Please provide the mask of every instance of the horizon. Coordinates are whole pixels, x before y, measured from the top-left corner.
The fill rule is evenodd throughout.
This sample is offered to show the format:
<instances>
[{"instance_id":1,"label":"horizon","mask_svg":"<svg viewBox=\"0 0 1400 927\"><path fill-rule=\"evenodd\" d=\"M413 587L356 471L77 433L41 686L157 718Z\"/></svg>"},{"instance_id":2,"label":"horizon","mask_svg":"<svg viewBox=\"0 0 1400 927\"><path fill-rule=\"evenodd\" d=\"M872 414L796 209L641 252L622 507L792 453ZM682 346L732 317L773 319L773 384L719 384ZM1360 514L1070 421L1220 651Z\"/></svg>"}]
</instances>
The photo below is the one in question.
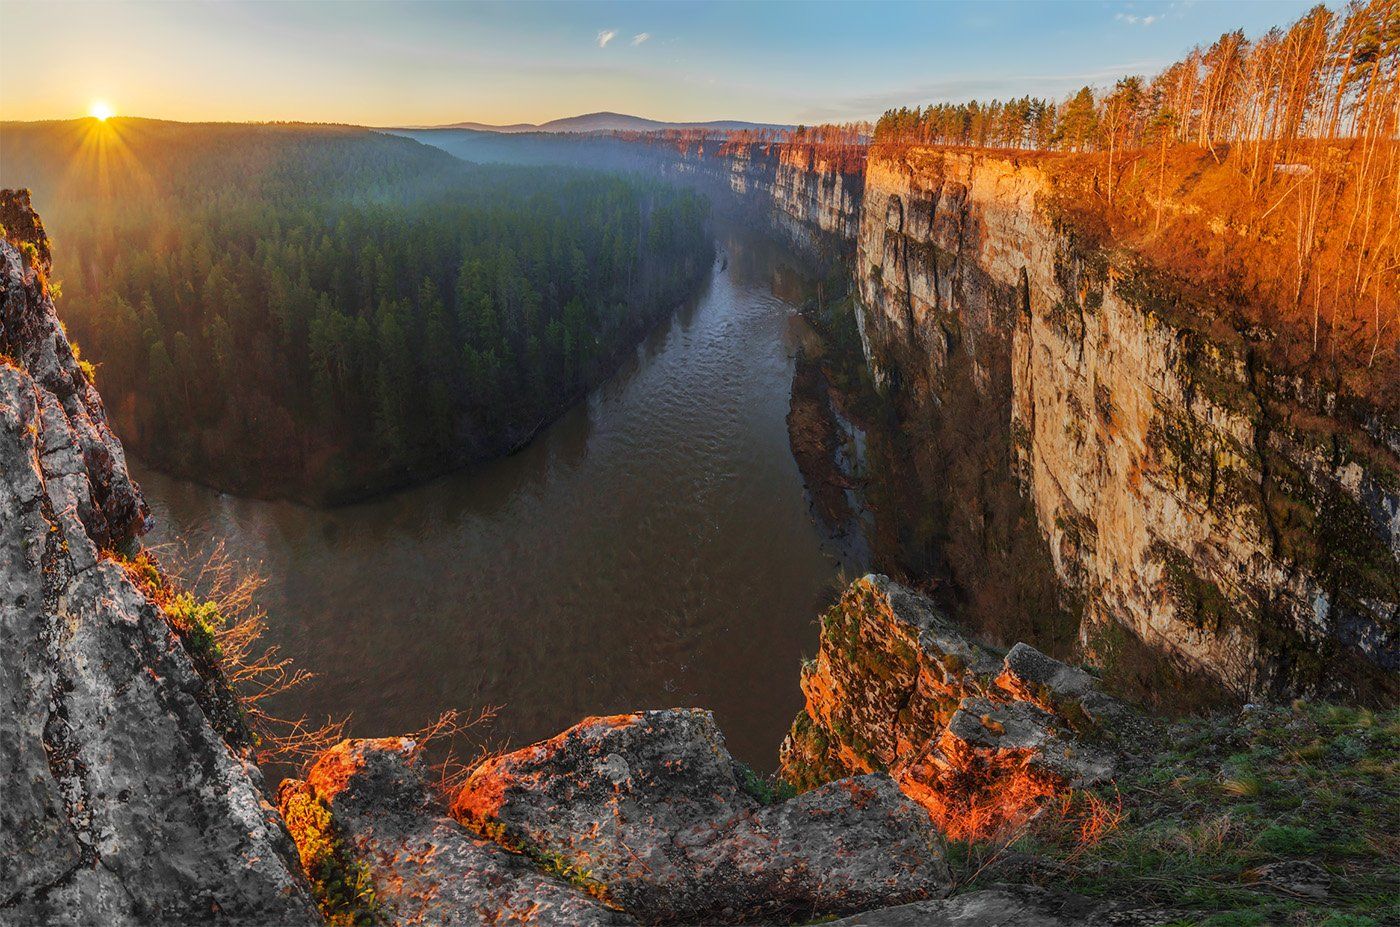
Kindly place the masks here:
<instances>
[{"instance_id":1,"label":"horizon","mask_svg":"<svg viewBox=\"0 0 1400 927\"><path fill-rule=\"evenodd\" d=\"M1027 95L1059 98L1085 85L1101 86L1129 73L1150 75L1190 49L1238 27L1251 36L1295 18L1310 5L1302 0L1274 0L1245 4L1179 2L945 3L928 6L832 3L804 9L798 22L785 4L525 4L239 3L204 5L9 2L0 7L7 33L28 35L0 61L0 121L77 119L104 100L116 115L181 122L298 122L377 127L538 124L590 113L618 113L664 122L743 121L789 125L872 120L889 107Z\"/></svg>"}]
</instances>

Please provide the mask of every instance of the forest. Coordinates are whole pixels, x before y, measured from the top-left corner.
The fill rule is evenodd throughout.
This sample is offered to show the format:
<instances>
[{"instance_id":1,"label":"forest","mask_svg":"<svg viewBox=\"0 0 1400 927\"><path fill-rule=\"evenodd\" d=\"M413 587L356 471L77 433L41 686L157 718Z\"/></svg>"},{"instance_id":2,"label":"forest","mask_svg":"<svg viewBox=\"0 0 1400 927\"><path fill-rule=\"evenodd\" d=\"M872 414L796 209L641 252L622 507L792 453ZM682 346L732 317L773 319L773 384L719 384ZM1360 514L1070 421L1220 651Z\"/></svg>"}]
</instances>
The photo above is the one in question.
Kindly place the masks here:
<instances>
[{"instance_id":1,"label":"forest","mask_svg":"<svg viewBox=\"0 0 1400 927\"><path fill-rule=\"evenodd\" d=\"M3 185L30 187L53 237L60 313L85 351L126 443L150 464L239 492L329 501L353 498L515 449L613 369L625 350L697 287L708 271L712 252L705 200L692 193L616 175L555 169L470 165L408 139L358 129L297 125L187 125L132 119L4 125Z\"/></svg>"},{"instance_id":2,"label":"forest","mask_svg":"<svg viewBox=\"0 0 1400 927\"><path fill-rule=\"evenodd\" d=\"M1355 0L1338 11L1319 4L1287 27L1277 27L1253 39L1233 30L1148 78L1128 75L1101 91L1087 86L1059 102L1031 97L888 110L875 124L872 144L887 153L911 146L957 146L1034 152L1060 190L1060 200L1082 228L1099 226L1103 240L1131 248L1163 269L1241 304L1241 328L1261 322L1281 337L1269 348L1282 367L1333 380L1395 408L1400 354L1400 1Z\"/></svg>"}]
</instances>

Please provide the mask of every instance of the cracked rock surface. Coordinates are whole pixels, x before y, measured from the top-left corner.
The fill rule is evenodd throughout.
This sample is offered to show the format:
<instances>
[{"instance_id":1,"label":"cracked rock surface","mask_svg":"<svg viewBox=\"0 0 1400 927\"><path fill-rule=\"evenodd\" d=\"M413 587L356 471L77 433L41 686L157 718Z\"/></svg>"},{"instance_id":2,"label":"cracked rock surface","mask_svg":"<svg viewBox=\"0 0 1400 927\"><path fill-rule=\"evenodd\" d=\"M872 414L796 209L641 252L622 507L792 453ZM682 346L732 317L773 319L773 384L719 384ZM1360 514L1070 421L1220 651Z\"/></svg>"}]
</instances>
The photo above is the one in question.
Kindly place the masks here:
<instances>
[{"instance_id":1,"label":"cracked rock surface","mask_svg":"<svg viewBox=\"0 0 1400 927\"><path fill-rule=\"evenodd\" d=\"M1003 656L965 637L928 598L882 576L872 574L855 581L824 618L818 658L803 669L802 686L807 702L781 749L783 776L796 787L808 789L851 774L888 771L905 793L927 809L943 832L955 837L981 836L1030 818L1052 796L1111 779L1115 755L1103 744L1133 719L1128 707L1100 691L1094 677L1019 643Z\"/></svg>"},{"instance_id":2,"label":"cracked rock surface","mask_svg":"<svg viewBox=\"0 0 1400 927\"><path fill-rule=\"evenodd\" d=\"M0 611L0 781L0 925L245 923L312 924L320 921L295 861L295 852L275 810L262 794L260 773L212 728L198 702L206 686L162 615L103 552L144 532L148 513L94 388L80 369L44 288L47 248L37 249L37 264L8 241L0 243ZM42 228L24 193L2 192L0 209L12 239L42 241Z\"/></svg>"},{"instance_id":3,"label":"cracked rock surface","mask_svg":"<svg viewBox=\"0 0 1400 927\"><path fill-rule=\"evenodd\" d=\"M883 773L841 780L780 803L766 805L755 793L752 776L732 759L709 711L675 709L588 719L552 739L494 759L477 768L458 793L451 813L459 820L527 852L563 860L605 887L608 896L644 923L731 923L794 921L943 896L950 881L930 817Z\"/></svg>"},{"instance_id":4,"label":"cracked rock surface","mask_svg":"<svg viewBox=\"0 0 1400 927\"><path fill-rule=\"evenodd\" d=\"M630 924L634 922L559 878L543 873L531 860L474 835L439 809L415 765L415 743L403 738L344 741L323 753L309 772L306 783L283 783L284 802L289 790L306 789L329 808L336 832L354 858L366 864L374 884L379 920L392 925L546 924L574 927Z\"/></svg>"}]
</instances>

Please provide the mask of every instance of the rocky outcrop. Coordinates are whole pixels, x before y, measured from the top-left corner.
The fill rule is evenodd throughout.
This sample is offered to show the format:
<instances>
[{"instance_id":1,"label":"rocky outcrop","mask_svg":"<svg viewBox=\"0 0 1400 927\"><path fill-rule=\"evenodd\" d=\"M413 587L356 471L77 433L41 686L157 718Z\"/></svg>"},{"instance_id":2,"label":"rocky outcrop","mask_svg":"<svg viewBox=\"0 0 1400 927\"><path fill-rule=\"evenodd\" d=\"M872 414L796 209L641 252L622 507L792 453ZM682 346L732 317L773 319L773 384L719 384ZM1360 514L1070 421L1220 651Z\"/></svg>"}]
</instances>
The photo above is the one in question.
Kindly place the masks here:
<instances>
[{"instance_id":1,"label":"rocky outcrop","mask_svg":"<svg viewBox=\"0 0 1400 927\"><path fill-rule=\"evenodd\" d=\"M939 896L948 889L948 874L929 817L882 774L843 779L784 802L766 803L763 784L731 758L709 712L672 710L589 719L549 741L483 763L464 784L451 809L457 819L533 856L561 860L597 883L608 898L645 923L796 921Z\"/></svg>"},{"instance_id":2,"label":"rocky outcrop","mask_svg":"<svg viewBox=\"0 0 1400 927\"><path fill-rule=\"evenodd\" d=\"M4 191L0 206L9 240L0 243L0 587L0 777L6 792L0 807L0 924L318 923L319 919L280 819L262 793L262 778L245 751L230 746L211 724L202 706L209 689L160 611L142 595L108 552L146 530L147 509L107 423L101 400L74 356L46 291L47 247L26 195Z\"/></svg>"},{"instance_id":3,"label":"rocky outcrop","mask_svg":"<svg viewBox=\"0 0 1400 927\"><path fill-rule=\"evenodd\" d=\"M943 833L959 838L988 836L1033 817L1047 799L1108 780L1114 770L1111 754L1098 745L1128 713L1128 709L1100 692L1087 674L1020 644L1003 657L967 639L930 600L879 575L858 579L824 617L818 658L803 668L802 683L806 704L781 749L782 775L803 790L851 774L888 771L905 793L925 807Z\"/></svg>"},{"instance_id":4,"label":"rocky outcrop","mask_svg":"<svg viewBox=\"0 0 1400 927\"><path fill-rule=\"evenodd\" d=\"M329 813L334 835L353 862L366 868L374 889L372 915L382 923L404 925L549 923L562 926L625 924L633 921L558 877L547 875L530 859L474 835L446 815L434 799L416 766L416 744L403 738L345 741L322 754L310 771L306 782L285 781L279 802L303 847L325 836L296 827L299 801L319 802Z\"/></svg>"},{"instance_id":5,"label":"rocky outcrop","mask_svg":"<svg viewBox=\"0 0 1400 927\"><path fill-rule=\"evenodd\" d=\"M1313 691L1384 701L1400 695L1400 466L1400 428L1355 400L1314 390L1269 370L1248 338L1219 324L1221 308L1195 299L1132 259L1087 243L1071 224L1057 219L1052 178L1039 163L993 156L916 150L872 157L868 163L857 263L862 329L872 369L901 400L906 419L944 421L968 392L981 397L1011 455L1004 463L1033 512L1071 612L1081 614L1080 642L1101 661L1113 660L1127 637L1244 695Z\"/></svg>"}]
</instances>

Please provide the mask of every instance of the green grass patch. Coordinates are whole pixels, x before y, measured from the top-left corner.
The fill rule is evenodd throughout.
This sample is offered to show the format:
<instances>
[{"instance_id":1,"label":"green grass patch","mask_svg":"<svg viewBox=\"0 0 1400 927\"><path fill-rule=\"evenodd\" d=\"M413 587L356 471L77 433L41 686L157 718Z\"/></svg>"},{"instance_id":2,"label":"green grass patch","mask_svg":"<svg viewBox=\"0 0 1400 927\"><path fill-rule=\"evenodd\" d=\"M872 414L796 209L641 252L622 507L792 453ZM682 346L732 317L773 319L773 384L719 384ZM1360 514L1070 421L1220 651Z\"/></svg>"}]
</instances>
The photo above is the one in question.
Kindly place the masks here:
<instances>
[{"instance_id":1,"label":"green grass patch","mask_svg":"<svg viewBox=\"0 0 1400 927\"><path fill-rule=\"evenodd\" d=\"M1182 924L1225 925L1286 924L1358 927L1400 922L1400 721L1400 710L1379 711L1300 702L1290 706L1253 707L1242 714L1185 719L1160 727L1128 745L1116 785L1124 813L1119 825L1088 846L1065 823L1048 818L1011 846L1005 862L986 867L966 885L1025 879L1089 895L1190 912ZM1315 897L1270 874L1271 865L1292 862L1310 863L1326 886ZM987 859L987 848L973 848L949 855L955 871L958 858Z\"/></svg>"}]
</instances>

